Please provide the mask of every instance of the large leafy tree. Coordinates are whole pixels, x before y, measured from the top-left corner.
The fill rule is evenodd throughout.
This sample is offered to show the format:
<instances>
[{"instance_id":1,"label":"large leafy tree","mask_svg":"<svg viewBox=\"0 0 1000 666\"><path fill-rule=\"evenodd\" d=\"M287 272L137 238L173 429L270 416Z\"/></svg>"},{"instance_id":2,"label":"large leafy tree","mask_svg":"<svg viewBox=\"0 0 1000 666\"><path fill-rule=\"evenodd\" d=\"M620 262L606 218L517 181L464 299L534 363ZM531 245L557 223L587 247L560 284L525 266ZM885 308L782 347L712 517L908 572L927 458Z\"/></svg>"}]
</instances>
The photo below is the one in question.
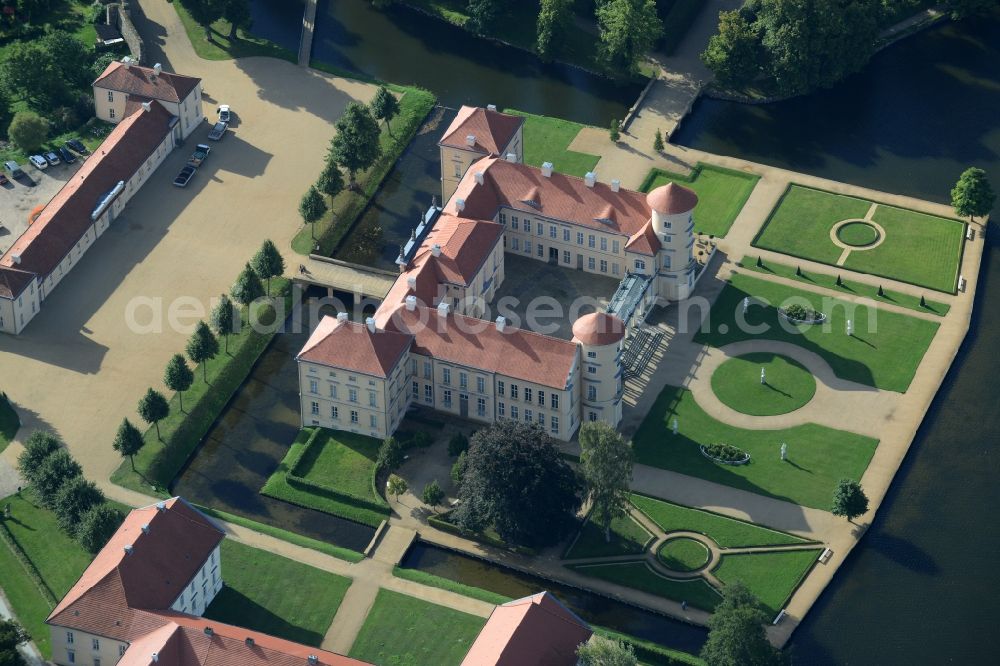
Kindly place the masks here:
<instances>
[{"instance_id":1,"label":"large leafy tree","mask_svg":"<svg viewBox=\"0 0 1000 666\"><path fill-rule=\"evenodd\" d=\"M581 486L576 474L562 459L555 444L539 425L504 419L475 433L471 439L460 491L462 504L455 514L462 527L475 530L492 525L504 541L531 546L551 544L563 537L575 525L575 516L581 504Z\"/></svg>"},{"instance_id":2,"label":"large leafy tree","mask_svg":"<svg viewBox=\"0 0 1000 666\"><path fill-rule=\"evenodd\" d=\"M89 87L92 82L90 64L93 57L83 42L67 31L57 30L46 34L41 40L48 57L52 59L64 82L70 90L77 90L85 87Z\"/></svg>"},{"instance_id":3,"label":"large leafy tree","mask_svg":"<svg viewBox=\"0 0 1000 666\"><path fill-rule=\"evenodd\" d=\"M768 620L757 600L740 580L723 589L723 600L709 619L710 632L700 655L708 666L779 666L787 663L787 658L768 641L764 627Z\"/></svg>"},{"instance_id":4,"label":"large leafy tree","mask_svg":"<svg viewBox=\"0 0 1000 666\"><path fill-rule=\"evenodd\" d=\"M78 541L88 552L95 553L101 550L121 524L123 519L122 513L108 503L95 505L82 516L76 535Z\"/></svg>"},{"instance_id":5,"label":"large leafy tree","mask_svg":"<svg viewBox=\"0 0 1000 666\"><path fill-rule=\"evenodd\" d=\"M64 484L71 479L80 475L82 471L80 466L65 449L61 449L48 456L39 466L36 476L32 485L43 504L49 508L53 508L57 494Z\"/></svg>"},{"instance_id":6,"label":"large leafy tree","mask_svg":"<svg viewBox=\"0 0 1000 666\"><path fill-rule=\"evenodd\" d=\"M83 476L77 476L65 482L56 494L53 509L63 530L71 534L75 533L83 515L97 505L104 503L105 499L103 494L94 482L86 480Z\"/></svg>"},{"instance_id":7,"label":"large leafy tree","mask_svg":"<svg viewBox=\"0 0 1000 666\"><path fill-rule=\"evenodd\" d=\"M343 175L338 165L332 159L328 159L318 179L315 187L321 193L333 198L342 192L345 186Z\"/></svg>"},{"instance_id":8,"label":"large leafy tree","mask_svg":"<svg viewBox=\"0 0 1000 666\"><path fill-rule=\"evenodd\" d=\"M851 522L857 517L867 512L869 501L859 482L851 479L842 479L835 490L831 510L834 515L846 517Z\"/></svg>"},{"instance_id":9,"label":"large leafy tree","mask_svg":"<svg viewBox=\"0 0 1000 666\"><path fill-rule=\"evenodd\" d=\"M479 34L487 34L492 30L499 15L502 3L501 0L468 0L466 7L466 13L468 16L466 27L470 30Z\"/></svg>"},{"instance_id":10,"label":"large leafy tree","mask_svg":"<svg viewBox=\"0 0 1000 666\"><path fill-rule=\"evenodd\" d=\"M225 5L223 9L223 18L230 23L230 28L229 39L234 40L238 38L238 29L248 30L251 26L251 14L248 0L225 0Z\"/></svg>"},{"instance_id":11,"label":"large leafy tree","mask_svg":"<svg viewBox=\"0 0 1000 666\"><path fill-rule=\"evenodd\" d=\"M0 665L5 666L26 666L26 662L18 650L18 646L30 640L30 636L16 621L0 618Z\"/></svg>"},{"instance_id":12,"label":"large leafy tree","mask_svg":"<svg viewBox=\"0 0 1000 666\"><path fill-rule=\"evenodd\" d=\"M206 38L212 42L211 24L223 17L228 0L183 0L183 4L195 21L203 26Z\"/></svg>"},{"instance_id":13,"label":"large leafy tree","mask_svg":"<svg viewBox=\"0 0 1000 666\"><path fill-rule=\"evenodd\" d=\"M181 411L183 412L183 393L190 388L193 383L194 375L182 354L175 354L168 363L165 370L164 383L168 389L177 392Z\"/></svg>"},{"instance_id":14,"label":"large leafy tree","mask_svg":"<svg viewBox=\"0 0 1000 666\"><path fill-rule=\"evenodd\" d=\"M957 20L980 14L984 14L997 8L997 4L996 0L952 0L948 4L951 10L951 17Z\"/></svg>"},{"instance_id":15,"label":"large leafy tree","mask_svg":"<svg viewBox=\"0 0 1000 666\"><path fill-rule=\"evenodd\" d=\"M246 306L248 318L250 313L249 308L252 303L265 295L264 288L258 275L248 261L230 290L232 297L239 305Z\"/></svg>"},{"instance_id":16,"label":"large leafy tree","mask_svg":"<svg viewBox=\"0 0 1000 666\"><path fill-rule=\"evenodd\" d=\"M760 74L764 56L759 29L756 23L741 10L720 12L718 32L712 36L705 51L701 55L702 60L714 74L716 79L722 84L740 86L750 83Z\"/></svg>"},{"instance_id":17,"label":"large leafy tree","mask_svg":"<svg viewBox=\"0 0 1000 666\"><path fill-rule=\"evenodd\" d=\"M147 424L151 424L155 426L158 439L162 440L158 423L168 416L170 411L169 404L163 394L150 387L144 395L139 401L137 409L139 415Z\"/></svg>"},{"instance_id":18,"label":"large leafy tree","mask_svg":"<svg viewBox=\"0 0 1000 666\"><path fill-rule=\"evenodd\" d=\"M20 476L31 486L35 483L39 469L46 459L62 447L61 441L54 435L45 431L35 431L28 437L23 450L18 457L17 464Z\"/></svg>"},{"instance_id":19,"label":"large leafy tree","mask_svg":"<svg viewBox=\"0 0 1000 666\"><path fill-rule=\"evenodd\" d=\"M273 242L269 239L265 239L260 248L251 259L251 267L260 279L266 281L266 293L268 297L270 293L270 282L272 278L281 276L284 273L285 265L284 259Z\"/></svg>"},{"instance_id":20,"label":"large leafy tree","mask_svg":"<svg viewBox=\"0 0 1000 666\"><path fill-rule=\"evenodd\" d=\"M398 101L394 95L382 84L377 90L370 104L372 115L379 120L385 121L388 132L392 137L391 120L400 113L400 106Z\"/></svg>"},{"instance_id":21,"label":"large leafy tree","mask_svg":"<svg viewBox=\"0 0 1000 666\"><path fill-rule=\"evenodd\" d=\"M580 666L638 666L638 660L631 645L627 643L594 635L589 641L580 645L576 651Z\"/></svg>"},{"instance_id":22,"label":"large leafy tree","mask_svg":"<svg viewBox=\"0 0 1000 666\"><path fill-rule=\"evenodd\" d=\"M970 222L976 217L981 217L990 213L996 201L996 196L986 176L985 170L973 167L965 170L951 192L952 204L955 211L959 216L969 216Z\"/></svg>"},{"instance_id":23,"label":"large leafy tree","mask_svg":"<svg viewBox=\"0 0 1000 666\"><path fill-rule=\"evenodd\" d=\"M8 137L24 152L32 153L38 150L45 141L49 131L49 123L35 112L29 111L21 111L16 113L8 129Z\"/></svg>"},{"instance_id":24,"label":"large leafy tree","mask_svg":"<svg viewBox=\"0 0 1000 666\"><path fill-rule=\"evenodd\" d=\"M41 39L33 41L16 41L7 46L0 70L0 75L6 88L14 97L24 99L31 108L39 110L53 108L68 97L69 89L61 70L55 61L47 52Z\"/></svg>"},{"instance_id":25,"label":"large leafy tree","mask_svg":"<svg viewBox=\"0 0 1000 666\"><path fill-rule=\"evenodd\" d=\"M199 321L194 332L187 342L186 348L186 352L188 356L195 365L201 364L203 371L203 381L207 384L207 361L213 358L218 354L219 348L218 342L216 338L204 321Z\"/></svg>"},{"instance_id":26,"label":"large leafy tree","mask_svg":"<svg viewBox=\"0 0 1000 666\"><path fill-rule=\"evenodd\" d=\"M337 132L331 142L330 157L348 172L351 189L356 188L356 173L371 167L381 154L381 147L379 142L380 132L377 121L367 106L351 102L335 125Z\"/></svg>"},{"instance_id":27,"label":"large leafy tree","mask_svg":"<svg viewBox=\"0 0 1000 666\"><path fill-rule=\"evenodd\" d=\"M302 198L299 205L299 212L304 222L310 225L312 238L315 239L315 223L321 219L325 214L327 210L326 203L315 186L310 186Z\"/></svg>"},{"instance_id":28,"label":"large leafy tree","mask_svg":"<svg viewBox=\"0 0 1000 666\"><path fill-rule=\"evenodd\" d=\"M649 52L664 29L657 13L655 0L605 0L598 4L596 13L599 26L603 52L610 62L624 66L633 71L637 69L639 59Z\"/></svg>"},{"instance_id":29,"label":"large leafy tree","mask_svg":"<svg viewBox=\"0 0 1000 666\"><path fill-rule=\"evenodd\" d=\"M579 439L581 447L581 468L586 488L593 506L592 519L605 530L606 541L610 542L610 528L614 518L626 515L629 505L629 485L632 478L633 454L631 445L606 422L585 422L580 428Z\"/></svg>"},{"instance_id":30,"label":"large leafy tree","mask_svg":"<svg viewBox=\"0 0 1000 666\"><path fill-rule=\"evenodd\" d=\"M124 418L117 431L112 445L114 450L118 452L121 456L129 458L133 472L135 471L134 456L139 453L144 444L144 439L141 432L128 418Z\"/></svg>"},{"instance_id":31,"label":"large leafy tree","mask_svg":"<svg viewBox=\"0 0 1000 666\"><path fill-rule=\"evenodd\" d=\"M573 0L541 0L536 25L536 51L544 59L550 58L556 46L560 44L571 23Z\"/></svg>"},{"instance_id":32,"label":"large leafy tree","mask_svg":"<svg viewBox=\"0 0 1000 666\"><path fill-rule=\"evenodd\" d=\"M224 352L228 355L228 342L229 336L237 332L241 321L241 315L239 310L228 296L223 293L218 303L212 311L210 318L212 327L217 335L223 336L224 340Z\"/></svg>"}]
</instances>

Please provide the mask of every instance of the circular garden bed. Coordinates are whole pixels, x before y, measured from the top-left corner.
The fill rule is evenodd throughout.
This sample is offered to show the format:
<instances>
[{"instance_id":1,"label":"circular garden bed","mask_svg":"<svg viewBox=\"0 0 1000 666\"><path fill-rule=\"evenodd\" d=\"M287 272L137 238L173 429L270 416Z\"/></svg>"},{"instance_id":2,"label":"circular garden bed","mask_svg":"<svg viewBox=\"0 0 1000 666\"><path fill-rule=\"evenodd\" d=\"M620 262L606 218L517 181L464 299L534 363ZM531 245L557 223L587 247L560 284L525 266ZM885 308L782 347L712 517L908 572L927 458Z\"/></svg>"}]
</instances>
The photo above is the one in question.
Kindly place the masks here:
<instances>
[{"instance_id":1,"label":"circular garden bed","mask_svg":"<svg viewBox=\"0 0 1000 666\"><path fill-rule=\"evenodd\" d=\"M842 225L836 231L837 238L847 246L862 248L870 246L876 243L880 238L880 234L877 228L871 224L863 221L853 221Z\"/></svg>"},{"instance_id":2,"label":"circular garden bed","mask_svg":"<svg viewBox=\"0 0 1000 666\"><path fill-rule=\"evenodd\" d=\"M662 564L673 571L684 572L691 572L702 568L710 562L710 551L702 542L686 537L680 537L665 541L658 550L657 557Z\"/></svg>"},{"instance_id":3,"label":"circular garden bed","mask_svg":"<svg viewBox=\"0 0 1000 666\"><path fill-rule=\"evenodd\" d=\"M814 377L805 367L791 358L771 353L759 352L736 357L723 362L712 375L711 384L713 391L722 403L739 412L754 416L770 416L788 413L800 408L809 402L815 394L816 384ZM761 384L760 375L762 367L765 371L766 383Z\"/></svg>"},{"instance_id":4,"label":"circular garden bed","mask_svg":"<svg viewBox=\"0 0 1000 666\"><path fill-rule=\"evenodd\" d=\"M818 324L822 323L827 319L825 314L809 307L797 304L793 304L778 309L779 315L786 320L796 324Z\"/></svg>"},{"instance_id":5,"label":"circular garden bed","mask_svg":"<svg viewBox=\"0 0 1000 666\"><path fill-rule=\"evenodd\" d=\"M716 444L702 445L700 447L701 453L706 457L716 462L731 465L743 465L750 461L750 454L735 446L722 443L714 443Z\"/></svg>"}]
</instances>

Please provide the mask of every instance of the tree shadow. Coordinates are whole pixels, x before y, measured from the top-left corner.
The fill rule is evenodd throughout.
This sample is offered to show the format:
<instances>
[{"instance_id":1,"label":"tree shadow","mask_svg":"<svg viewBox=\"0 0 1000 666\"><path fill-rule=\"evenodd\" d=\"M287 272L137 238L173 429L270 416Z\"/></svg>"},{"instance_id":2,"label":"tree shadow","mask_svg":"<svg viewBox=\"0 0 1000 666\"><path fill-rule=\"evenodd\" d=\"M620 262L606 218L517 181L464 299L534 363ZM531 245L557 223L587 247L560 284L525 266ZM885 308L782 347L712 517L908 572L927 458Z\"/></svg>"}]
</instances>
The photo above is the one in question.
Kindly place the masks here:
<instances>
[{"instance_id":1,"label":"tree shadow","mask_svg":"<svg viewBox=\"0 0 1000 666\"><path fill-rule=\"evenodd\" d=\"M323 634L293 624L232 587L227 582L204 613L206 618L261 632L288 640L308 645L319 645L324 638ZM251 649L264 651L262 647L256 646Z\"/></svg>"}]
</instances>

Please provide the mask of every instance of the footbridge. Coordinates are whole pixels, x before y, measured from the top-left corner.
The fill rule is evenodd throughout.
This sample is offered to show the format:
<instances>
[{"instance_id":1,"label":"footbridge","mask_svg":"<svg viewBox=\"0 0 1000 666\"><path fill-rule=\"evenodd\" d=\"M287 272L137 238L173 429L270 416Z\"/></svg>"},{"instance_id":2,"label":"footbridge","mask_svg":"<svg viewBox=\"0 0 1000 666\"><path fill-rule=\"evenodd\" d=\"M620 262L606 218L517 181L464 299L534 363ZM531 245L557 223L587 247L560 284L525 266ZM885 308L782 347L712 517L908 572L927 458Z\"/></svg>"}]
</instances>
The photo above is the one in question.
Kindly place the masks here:
<instances>
[{"instance_id":1,"label":"footbridge","mask_svg":"<svg viewBox=\"0 0 1000 666\"><path fill-rule=\"evenodd\" d=\"M327 289L330 296L336 291L352 294L356 297L365 297L379 300L383 300L399 273L360 265L313 254L309 254L308 258L303 259L295 271L294 281L304 286L319 286Z\"/></svg>"}]
</instances>

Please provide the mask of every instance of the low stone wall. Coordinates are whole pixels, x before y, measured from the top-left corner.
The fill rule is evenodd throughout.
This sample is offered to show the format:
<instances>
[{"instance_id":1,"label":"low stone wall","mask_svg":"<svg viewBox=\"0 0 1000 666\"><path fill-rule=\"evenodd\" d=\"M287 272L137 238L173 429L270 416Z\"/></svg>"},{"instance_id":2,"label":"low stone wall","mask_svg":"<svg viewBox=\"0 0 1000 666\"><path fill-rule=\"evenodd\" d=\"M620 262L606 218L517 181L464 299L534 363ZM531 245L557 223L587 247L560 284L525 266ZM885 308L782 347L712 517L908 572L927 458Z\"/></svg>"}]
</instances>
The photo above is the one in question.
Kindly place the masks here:
<instances>
[{"instance_id":1,"label":"low stone wall","mask_svg":"<svg viewBox=\"0 0 1000 666\"><path fill-rule=\"evenodd\" d=\"M106 20L107 24L116 26L121 33L129 49L132 60L144 65L144 43L130 17L129 2L124 2L108 4L106 8Z\"/></svg>"}]
</instances>

